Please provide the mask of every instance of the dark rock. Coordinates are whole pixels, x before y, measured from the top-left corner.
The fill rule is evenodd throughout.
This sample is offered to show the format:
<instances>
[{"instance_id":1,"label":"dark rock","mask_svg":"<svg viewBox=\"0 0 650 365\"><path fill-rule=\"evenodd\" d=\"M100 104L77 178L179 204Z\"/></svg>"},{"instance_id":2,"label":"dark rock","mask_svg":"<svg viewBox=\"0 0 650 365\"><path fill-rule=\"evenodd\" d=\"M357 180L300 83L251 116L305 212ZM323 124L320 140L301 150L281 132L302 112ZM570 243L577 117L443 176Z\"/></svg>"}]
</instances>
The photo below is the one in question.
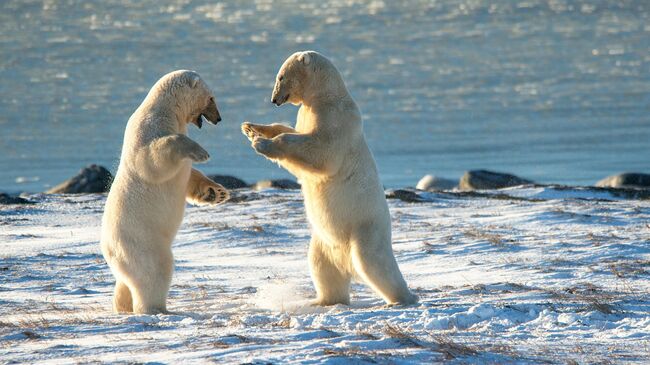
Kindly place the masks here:
<instances>
[{"instance_id":1,"label":"dark rock","mask_svg":"<svg viewBox=\"0 0 650 365\"><path fill-rule=\"evenodd\" d=\"M245 188L249 185L244 181L236 177L227 175L210 175L207 177L215 182L220 184L228 189L236 189Z\"/></svg>"},{"instance_id":2,"label":"dark rock","mask_svg":"<svg viewBox=\"0 0 650 365\"><path fill-rule=\"evenodd\" d=\"M605 178L597 182L595 186L598 187L625 188L637 188L650 189L650 174L636 173L623 173L621 174L613 175Z\"/></svg>"},{"instance_id":3,"label":"dark rock","mask_svg":"<svg viewBox=\"0 0 650 365\"><path fill-rule=\"evenodd\" d=\"M509 174L496 172L485 170L471 170L473 171L468 171L460 178L459 188L462 190L478 190L497 189L527 184L531 184L534 182Z\"/></svg>"},{"instance_id":4,"label":"dark rock","mask_svg":"<svg viewBox=\"0 0 650 365\"><path fill-rule=\"evenodd\" d=\"M259 190L271 188L280 189L288 189L290 190L295 189L299 189L302 187L298 183L292 180L286 179L277 179L273 180L263 180L259 181L251 187L255 190Z\"/></svg>"},{"instance_id":5,"label":"dark rock","mask_svg":"<svg viewBox=\"0 0 650 365\"><path fill-rule=\"evenodd\" d=\"M5 193L0 193L0 204L6 205L15 204L33 204L35 203L31 201L20 197L15 196L11 196Z\"/></svg>"},{"instance_id":6,"label":"dark rock","mask_svg":"<svg viewBox=\"0 0 650 365\"><path fill-rule=\"evenodd\" d=\"M416 189L425 191L429 191L450 190L458 187L458 181L439 177L431 175L425 175L417 184Z\"/></svg>"},{"instance_id":7,"label":"dark rock","mask_svg":"<svg viewBox=\"0 0 650 365\"><path fill-rule=\"evenodd\" d=\"M415 192L408 190L400 189L392 190L386 193L386 198L391 199L398 199L407 202L422 202L426 200L422 198Z\"/></svg>"},{"instance_id":8,"label":"dark rock","mask_svg":"<svg viewBox=\"0 0 650 365\"><path fill-rule=\"evenodd\" d=\"M63 193L67 194L90 193L98 193L107 192L109 189L113 178L110 172L105 168L101 166L93 164L82 169L77 175L45 192L48 194L56 194Z\"/></svg>"}]
</instances>

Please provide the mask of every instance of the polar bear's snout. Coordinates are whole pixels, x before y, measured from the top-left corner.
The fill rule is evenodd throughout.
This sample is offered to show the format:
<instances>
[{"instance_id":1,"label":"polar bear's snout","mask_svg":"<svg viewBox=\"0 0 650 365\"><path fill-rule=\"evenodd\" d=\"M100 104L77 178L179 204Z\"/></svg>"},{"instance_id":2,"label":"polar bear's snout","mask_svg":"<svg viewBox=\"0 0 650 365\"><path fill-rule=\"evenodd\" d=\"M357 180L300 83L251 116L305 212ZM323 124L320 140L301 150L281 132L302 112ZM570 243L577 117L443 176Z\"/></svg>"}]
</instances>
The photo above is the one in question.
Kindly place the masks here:
<instances>
[{"instance_id":1,"label":"polar bear's snout","mask_svg":"<svg viewBox=\"0 0 650 365\"><path fill-rule=\"evenodd\" d=\"M204 110L200 112L198 116L194 122L198 128L202 128L203 119L205 119L209 122L215 125L222 120L222 119L215 103L214 98L210 98L210 100L207 106Z\"/></svg>"},{"instance_id":2,"label":"polar bear's snout","mask_svg":"<svg viewBox=\"0 0 650 365\"><path fill-rule=\"evenodd\" d=\"M207 107L206 108L202 113L203 116L211 122L211 123L216 125L216 124L222 120L222 119L216 105L214 98L210 98L210 102L209 102Z\"/></svg>"},{"instance_id":3,"label":"polar bear's snout","mask_svg":"<svg viewBox=\"0 0 650 365\"><path fill-rule=\"evenodd\" d=\"M288 91L284 96L282 90L283 88L280 83L280 81L278 81L275 86L271 97L271 102L277 106L280 106L289 100L290 94Z\"/></svg>"},{"instance_id":4,"label":"polar bear's snout","mask_svg":"<svg viewBox=\"0 0 650 365\"><path fill-rule=\"evenodd\" d=\"M271 102L277 106L281 106L283 104L288 100L290 95L288 94L283 97L279 97L274 94L273 96L272 94Z\"/></svg>"},{"instance_id":5,"label":"polar bear's snout","mask_svg":"<svg viewBox=\"0 0 650 365\"><path fill-rule=\"evenodd\" d=\"M286 102L289 98L290 94L290 88L286 81L284 80L284 76L278 76L278 77L274 86L271 98L271 103L275 104L276 106L280 106Z\"/></svg>"}]
</instances>

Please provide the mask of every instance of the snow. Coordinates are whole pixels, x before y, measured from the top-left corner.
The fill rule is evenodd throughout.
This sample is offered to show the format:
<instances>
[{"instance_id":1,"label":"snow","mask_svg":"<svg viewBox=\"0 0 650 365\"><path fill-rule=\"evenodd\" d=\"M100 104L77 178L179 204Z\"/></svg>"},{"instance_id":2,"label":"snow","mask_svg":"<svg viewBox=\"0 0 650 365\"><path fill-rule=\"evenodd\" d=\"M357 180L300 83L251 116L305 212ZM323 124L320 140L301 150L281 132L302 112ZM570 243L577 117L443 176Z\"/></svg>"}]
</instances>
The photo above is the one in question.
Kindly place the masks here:
<instances>
[{"instance_id":1,"label":"snow","mask_svg":"<svg viewBox=\"0 0 650 365\"><path fill-rule=\"evenodd\" d=\"M0 363L152 362L177 363L231 362L236 363L426 363L448 361L455 363L645 363L650 356L650 200L626 199L599 191L546 187L520 187L474 194L417 192L423 202L413 203L389 199L393 222L394 250L405 277L420 298L419 305L388 307L363 284L353 284L351 306L311 307L307 301L314 296L306 258L309 235L300 193L274 190L260 192L238 191L235 201L215 207L189 207L174 245L176 269L168 302L171 315L116 315L111 312L112 277L101 255L98 242L101 216L105 195L29 195L37 204L25 206L0 206Z\"/></svg>"}]
</instances>

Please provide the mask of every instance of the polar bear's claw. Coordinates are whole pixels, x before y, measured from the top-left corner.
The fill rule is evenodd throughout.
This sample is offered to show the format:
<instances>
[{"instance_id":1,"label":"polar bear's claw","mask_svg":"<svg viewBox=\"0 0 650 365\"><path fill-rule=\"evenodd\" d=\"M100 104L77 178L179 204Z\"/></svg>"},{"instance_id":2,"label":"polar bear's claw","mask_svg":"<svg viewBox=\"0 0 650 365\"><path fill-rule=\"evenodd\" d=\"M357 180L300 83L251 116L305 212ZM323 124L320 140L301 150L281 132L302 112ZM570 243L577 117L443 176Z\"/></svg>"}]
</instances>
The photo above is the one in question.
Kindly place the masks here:
<instances>
[{"instance_id":1,"label":"polar bear's claw","mask_svg":"<svg viewBox=\"0 0 650 365\"><path fill-rule=\"evenodd\" d=\"M224 189L217 189L217 197L216 202L219 203L223 202L229 199L230 197L230 195L228 191Z\"/></svg>"}]
</instances>

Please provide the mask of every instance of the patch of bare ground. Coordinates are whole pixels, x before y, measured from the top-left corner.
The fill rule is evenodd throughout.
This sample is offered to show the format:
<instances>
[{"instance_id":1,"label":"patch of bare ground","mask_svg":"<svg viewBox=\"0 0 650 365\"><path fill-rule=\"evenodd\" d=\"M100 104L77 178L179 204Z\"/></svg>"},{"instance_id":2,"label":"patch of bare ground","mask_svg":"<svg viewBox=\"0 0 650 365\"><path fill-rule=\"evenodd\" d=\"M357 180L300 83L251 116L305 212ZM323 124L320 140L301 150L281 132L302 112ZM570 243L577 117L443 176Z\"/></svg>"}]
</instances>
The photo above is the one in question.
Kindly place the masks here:
<instances>
[{"instance_id":1,"label":"patch of bare ground","mask_svg":"<svg viewBox=\"0 0 650 365\"><path fill-rule=\"evenodd\" d=\"M437 353L442 354L445 359L448 360L478 355L481 352L478 347L473 346L455 341L450 336L439 334L431 335L429 339L422 339L413 334L408 332L397 325L386 324L384 330L384 334L391 338L398 340L403 345L408 347L425 348Z\"/></svg>"},{"instance_id":2,"label":"patch of bare ground","mask_svg":"<svg viewBox=\"0 0 650 365\"><path fill-rule=\"evenodd\" d=\"M502 235L472 228L464 231L463 233L466 237L474 239L487 241L493 245L498 246L504 246L508 244L514 244L515 242L514 240L506 238Z\"/></svg>"}]
</instances>

